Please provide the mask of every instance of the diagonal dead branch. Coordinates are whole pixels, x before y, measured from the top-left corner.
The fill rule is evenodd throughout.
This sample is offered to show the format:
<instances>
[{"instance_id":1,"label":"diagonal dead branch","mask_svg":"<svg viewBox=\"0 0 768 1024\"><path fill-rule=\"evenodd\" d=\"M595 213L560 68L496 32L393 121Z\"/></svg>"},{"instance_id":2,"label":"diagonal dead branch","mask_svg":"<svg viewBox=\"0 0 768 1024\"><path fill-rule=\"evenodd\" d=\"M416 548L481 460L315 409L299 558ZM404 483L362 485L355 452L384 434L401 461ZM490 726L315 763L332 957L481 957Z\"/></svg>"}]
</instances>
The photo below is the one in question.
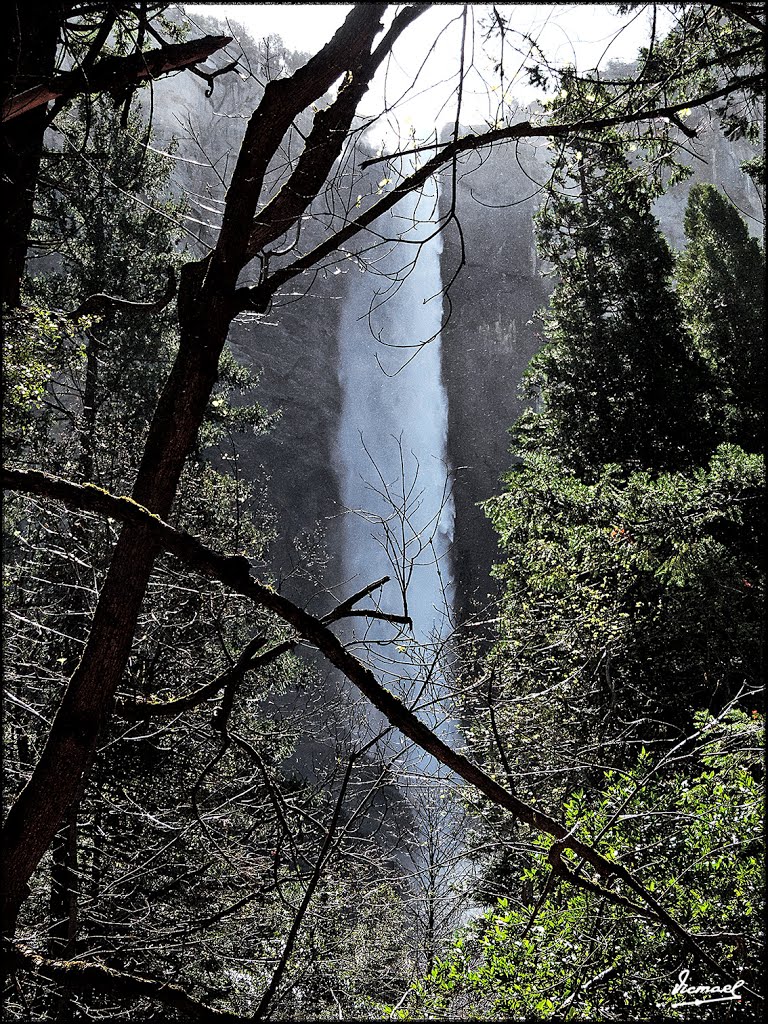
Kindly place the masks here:
<instances>
[{"instance_id":1,"label":"diagonal dead branch","mask_svg":"<svg viewBox=\"0 0 768 1024\"><path fill-rule=\"evenodd\" d=\"M0 121L5 122L12 120L53 100L71 99L76 95L106 91L118 91L144 80L154 79L173 71L186 69L204 61L212 54L230 43L232 38L225 36L205 36L198 39L172 44L151 51L123 56L110 56L102 59L89 68L79 68L58 76L51 83L41 84L8 99L3 105Z\"/></svg>"}]
</instances>

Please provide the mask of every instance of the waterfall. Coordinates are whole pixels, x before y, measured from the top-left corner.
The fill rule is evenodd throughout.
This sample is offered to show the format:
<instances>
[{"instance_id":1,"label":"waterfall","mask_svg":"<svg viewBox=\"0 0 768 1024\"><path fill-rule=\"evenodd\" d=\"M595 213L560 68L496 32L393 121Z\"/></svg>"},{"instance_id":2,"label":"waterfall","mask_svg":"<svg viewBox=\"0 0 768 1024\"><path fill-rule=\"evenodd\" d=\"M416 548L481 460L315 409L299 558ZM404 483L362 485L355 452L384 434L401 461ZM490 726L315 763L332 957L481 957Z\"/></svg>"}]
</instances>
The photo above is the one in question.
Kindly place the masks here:
<instances>
[{"instance_id":1,"label":"waterfall","mask_svg":"<svg viewBox=\"0 0 768 1024\"><path fill-rule=\"evenodd\" d=\"M447 704L445 647L450 631L453 584L450 557L454 512L447 461L447 398L441 375L440 331L442 316L440 260L441 240L423 209L431 203L425 197L407 196L390 215L373 226L376 234L393 240L378 243L374 252L347 273L347 287L340 326L340 372L342 405L337 441L337 464L345 513L342 528L342 562L347 594L387 574L393 581L382 590L381 608L405 613L412 619L413 629L397 632L390 624L375 622L357 630L354 638L367 641L366 656L381 680L418 709L423 718L447 740L453 737L452 710ZM425 769L427 758L420 751L412 754L412 762Z\"/></svg>"},{"instance_id":2,"label":"waterfall","mask_svg":"<svg viewBox=\"0 0 768 1024\"><path fill-rule=\"evenodd\" d=\"M449 643L452 629L453 579L451 564L454 512L447 461L448 407L441 366L440 333L442 318L441 239L424 208L436 209L435 201L412 195L374 225L375 235L393 240L379 243L366 259L347 271L347 288L340 322L339 367L342 403L335 455L344 512L341 534L344 585L340 597L354 593L385 575L393 578L379 594L381 610L405 613L412 619L412 629L373 620L356 619L345 640L364 644L362 655L384 685L400 695L441 738L455 746L460 740L451 698ZM397 855L415 895L415 905L429 906L429 926L422 925L427 947L457 924L458 894L468 866L462 854L464 810L452 799L449 771L393 730L378 747L379 756L394 763L399 790L412 808L413 838ZM370 736L387 729L387 722L371 708L367 712L366 731Z\"/></svg>"}]
</instances>

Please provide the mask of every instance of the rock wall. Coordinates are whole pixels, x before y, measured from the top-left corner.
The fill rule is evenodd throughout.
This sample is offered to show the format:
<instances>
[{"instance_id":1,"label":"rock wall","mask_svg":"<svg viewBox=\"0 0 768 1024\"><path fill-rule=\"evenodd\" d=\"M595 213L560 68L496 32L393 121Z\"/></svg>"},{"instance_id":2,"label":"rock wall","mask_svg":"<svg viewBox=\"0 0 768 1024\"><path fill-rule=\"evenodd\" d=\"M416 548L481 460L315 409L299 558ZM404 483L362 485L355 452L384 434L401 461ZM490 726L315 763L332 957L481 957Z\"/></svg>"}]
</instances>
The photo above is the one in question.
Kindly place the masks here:
<instances>
[{"instance_id":1,"label":"rock wall","mask_svg":"<svg viewBox=\"0 0 768 1024\"><path fill-rule=\"evenodd\" d=\"M444 234L442 282L449 282L462 262L462 236L466 261L448 294L448 320L443 331L443 371L449 400L449 457L455 473L456 525L454 543L454 563L461 611L468 612L483 604L493 585L488 575L497 552L495 535L478 504L499 492L501 475L510 465L508 430L525 408L519 390L522 373L542 342L534 313L546 303L549 287L536 253L532 216L537 204L537 183L546 179L545 147L521 146L493 151L482 163L473 156L457 181L456 210L462 234L454 225ZM444 211L452 201L450 186L444 181L441 196Z\"/></svg>"}]
</instances>

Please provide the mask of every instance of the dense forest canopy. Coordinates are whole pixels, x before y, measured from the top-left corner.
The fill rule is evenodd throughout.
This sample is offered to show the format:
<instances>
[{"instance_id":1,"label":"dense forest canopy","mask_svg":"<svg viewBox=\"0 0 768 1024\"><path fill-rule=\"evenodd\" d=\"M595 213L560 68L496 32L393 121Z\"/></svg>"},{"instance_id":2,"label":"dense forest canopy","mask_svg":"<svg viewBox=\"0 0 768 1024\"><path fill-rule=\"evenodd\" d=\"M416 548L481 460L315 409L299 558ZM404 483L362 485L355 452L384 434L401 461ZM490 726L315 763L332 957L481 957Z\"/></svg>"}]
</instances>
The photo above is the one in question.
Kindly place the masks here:
<instances>
[{"instance_id":1,"label":"dense forest canopy","mask_svg":"<svg viewBox=\"0 0 768 1024\"><path fill-rule=\"evenodd\" d=\"M650 37L634 63L582 71L555 62L516 22L515 7L451 6L461 28L447 128L427 124L373 152L371 127L396 119L397 107L359 116L377 75L413 35L427 60L437 41L418 34L427 5L356 4L315 54L294 54L274 35L254 42L161 3L17 3L3 68L4 717L3 944L5 1015L17 1020L759 1019L762 999L762 705L765 409L764 250L745 214L715 182L691 183L676 250L659 227L658 205L691 175L708 133L736 152L740 178L758 206L765 192L761 141L765 32L762 4L664 4L666 32L657 34L657 5L619 4L626 19L649 15ZM413 569L435 550L434 534L406 538L416 492L378 478L392 513L380 522L394 577L329 583L316 542L300 547L294 581L277 576L271 554L288 529L263 479L242 473L242 439L281 435L280 411L232 342L244 332L268 339L274 321L300 316L301 359L318 360L319 320L310 301L349 266L388 281L391 304L438 234L451 235L460 258L443 285L447 319L469 261L457 199L460 184L488 159L516 162L520 144L546 145L546 180L537 183L536 248L552 286L538 317L542 342L521 383L528 409L510 428L511 450L485 512L499 541L493 601L430 643L414 631ZM472 66L486 67L494 120L467 130L461 97ZM174 74L203 80L206 104L186 123L156 80ZM526 108L510 99L523 80L540 89L540 102ZM451 705L435 710L427 684L437 677Z\"/></svg>"}]
</instances>

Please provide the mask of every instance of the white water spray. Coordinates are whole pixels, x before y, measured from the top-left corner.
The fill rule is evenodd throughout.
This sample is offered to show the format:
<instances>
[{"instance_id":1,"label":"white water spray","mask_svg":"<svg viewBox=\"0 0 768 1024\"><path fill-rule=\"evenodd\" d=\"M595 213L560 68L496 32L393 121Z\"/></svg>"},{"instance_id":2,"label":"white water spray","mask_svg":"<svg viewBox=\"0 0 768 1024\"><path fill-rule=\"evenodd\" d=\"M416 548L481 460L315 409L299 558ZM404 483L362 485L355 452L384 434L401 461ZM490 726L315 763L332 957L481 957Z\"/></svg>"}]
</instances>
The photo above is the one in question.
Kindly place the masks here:
<instances>
[{"instance_id":1,"label":"white water spray","mask_svg":"<svg viewBox=\"0 0 768 1024\"><path fill-rule=\"evenodd\" d=\"M342 532L343 565L347 594L386 574L393 578L380 595L382 609L407 613L414 627L397 635L392 625L374 622L355 635L367 643L366 657L380 679L403 697L443 738L452 739L455 732L445 677L453 595L450 558L454 513L447 462L447 399L441 373L440 333L442 310L440 263L441 241L433 225L420 214L427 201L410 195L375 229L393 241L380 244L367 264L348 270L347 289L340 328L340 370L342 401L337 453L342 499L346 510ZM407 766L434 771L437 765L419 750L410 752Z\"/></svg>"},{"instance_id":2,"label":"white water spray","mask_svg":"<svg viewBox=\"0 0 768 1024\"><path fill-rule=\"evenodd\" d=\"M380 592L380 607L387 612L406 610L413 628L398 631L393 624L356 619L353 637L365 645L361 655L381 680L445 741L455 748L462 745L452 690L450 650L454 588L451 562L454 510L447 459L448 406L441 368L442 281L440 267L441 239L431 218L436 202L410 195L373 231L394 241L379 245L367 264L349 270L340 330L339 360L342 403L336 455L344 513L342 529L343 597L386 575L393 578ZM414 920L424 950L434 950L460 921L471 866L464 855L465 809L456 799L450 771L394 730L389 731L378 752L395 767L398 789L411 807L413 829L410 840L397 853L414 898ZM384 717L369 708L364 731L369 736L388 729Z\"/></svg>"},{"instance_id":3,"label":"white water spray","mask_svg":"<svg viewBox=\"0 0 768 1024\"><path fill-rule=\"evenodd\" d=\"M442 739L454 746L460 743L450 683L453 586L451 563L454 511L447 460L448 405L441 370L440 333L442 319L441 240L429 218L419 215L428 202L413 195L402 201L387 220L373 229L394 241L378 246L372 261L348 271L346 295L340 327L340 370L342 405L337 442L337 464L345 513L342 529L343 597L386 575L392 577L378 597L382 611L404 612L412 619L412 629L398 628L389 623L356 619L353 639L365 644L362 656L382 683L398 694ZM461 879L468 869L463 856L463 809L453 801L449 771L393 729L379 746L379 755L393 764L401 793L411 806L413 837L397 854L414 896L416 926L427 949L456 925ZM368 736L387 731L387 721L370 708L364 729Z\"/></svg>"}]
</instances>

